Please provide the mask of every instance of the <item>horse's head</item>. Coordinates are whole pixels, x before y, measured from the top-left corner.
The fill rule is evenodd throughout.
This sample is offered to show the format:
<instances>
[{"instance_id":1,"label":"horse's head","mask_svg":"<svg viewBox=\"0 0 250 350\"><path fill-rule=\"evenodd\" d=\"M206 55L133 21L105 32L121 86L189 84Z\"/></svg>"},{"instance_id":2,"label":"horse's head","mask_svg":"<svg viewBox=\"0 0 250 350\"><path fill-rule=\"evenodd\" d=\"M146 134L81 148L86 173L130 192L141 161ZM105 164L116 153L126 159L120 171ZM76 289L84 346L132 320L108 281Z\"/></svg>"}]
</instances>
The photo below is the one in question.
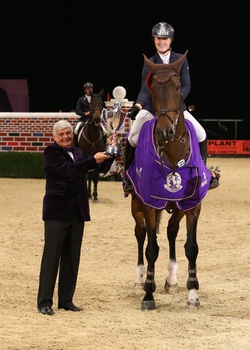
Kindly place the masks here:
<instances>
[{"instance_id":1,"label":"horse's head","mask_svg":"<svg viewBox=\"0 0 250 350\"><path fill-rule=\"evenodd\" d=\"M144 55L144 61L150 72L147 78L147 83L151 93L154 108L158 121L156 126L158 137L158 141L161 145L165 142L172 141L177 137L177 127L180 115L183 113L182 108L182 104L181 85L179 75L182 66L187 54L187 50L184 55L174 62L169 64L156 64L151 61Z\"/></svg>"},{"instance_id":2,"label":"horse's head","mask_svg":"<svg viewBox=\"0 0 250 350\"><path fill-rule=\"evenodd\" d=\"M103 101L102 99L104 91L103 88L98 94L94 94L94 92L91 96L90 109L90 119L89 121L94 123L95 126L99 126L101 121L101 115L103 108Z\"/></svg>"}]
</instances>

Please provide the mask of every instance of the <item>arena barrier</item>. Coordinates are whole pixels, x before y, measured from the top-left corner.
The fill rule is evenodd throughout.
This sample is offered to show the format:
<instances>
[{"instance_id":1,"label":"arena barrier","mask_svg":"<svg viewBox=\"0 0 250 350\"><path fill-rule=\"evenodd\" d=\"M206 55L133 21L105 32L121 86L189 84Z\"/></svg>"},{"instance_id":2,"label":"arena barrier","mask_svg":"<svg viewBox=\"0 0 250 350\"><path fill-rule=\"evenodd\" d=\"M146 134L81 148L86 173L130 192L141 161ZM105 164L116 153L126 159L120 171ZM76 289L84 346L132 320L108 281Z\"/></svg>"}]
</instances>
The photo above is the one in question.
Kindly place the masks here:
<instances>
[{"instance_id":1,"label":"arena barrier","mask_svg":"<svg viewBox=\"0 0 250 350\"><path fill-rule=\"evenodd\" d=\"M47 146L54 142L52 132L53 126L55 122L62 119L67 120L74 126L80 117L75 112L41 113L18 113L0 112L0 152L27 153L42 153ZM124 154L123 149L125 146L126 137L130 127L130 121L127 114L120 129L117 133L120 137L121 149L122 149L121 156L117 158L115 163L116 165L112 172L122 174L124 162ZM130 103L129 106L122 107L124 112L127 112L130 107ZM113 104L109 101L110 106Z\"/></svg>"}]
</instances>

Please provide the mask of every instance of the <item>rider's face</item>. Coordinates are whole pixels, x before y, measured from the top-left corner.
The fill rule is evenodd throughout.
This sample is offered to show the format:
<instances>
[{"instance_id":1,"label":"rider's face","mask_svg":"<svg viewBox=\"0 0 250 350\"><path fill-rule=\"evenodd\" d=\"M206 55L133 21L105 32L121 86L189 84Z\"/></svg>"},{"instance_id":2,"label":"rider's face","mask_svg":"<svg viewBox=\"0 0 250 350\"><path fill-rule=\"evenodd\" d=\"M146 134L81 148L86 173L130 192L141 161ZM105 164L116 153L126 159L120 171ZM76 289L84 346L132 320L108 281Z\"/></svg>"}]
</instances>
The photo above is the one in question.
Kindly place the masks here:
<instances>
[{"instance_id":1,"label":"rider's face","mask_svg":"<svg viewBox=\"0 0 250 350\"><path fill-rule=\"evenodd\" d=\"M172 40L172 38L166 38L156 37L154 38L154 42L157 52L160 54L164 54L168 52L170 48Z\"/></svg>"},{"instance_id":2,"label":"rider's face","mask_svg":"<svg viewBox=\"0 0 250 350\"><path fill-rule=\"evenodd\" d=\"M93 89L90 87L88 87L84 89L85 94L89 96L93 95L92 94Z\"/></svg>"}]
</instances>

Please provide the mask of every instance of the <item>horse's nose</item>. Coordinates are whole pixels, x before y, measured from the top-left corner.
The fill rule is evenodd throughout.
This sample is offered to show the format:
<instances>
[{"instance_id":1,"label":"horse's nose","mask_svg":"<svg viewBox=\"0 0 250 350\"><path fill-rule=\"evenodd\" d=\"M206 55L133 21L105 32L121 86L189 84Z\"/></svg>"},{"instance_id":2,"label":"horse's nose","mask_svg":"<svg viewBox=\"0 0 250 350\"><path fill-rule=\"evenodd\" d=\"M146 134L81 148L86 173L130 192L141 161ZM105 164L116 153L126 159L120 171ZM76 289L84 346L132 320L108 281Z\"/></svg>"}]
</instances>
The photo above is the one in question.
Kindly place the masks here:
<instances>
[{"instance_id":1,"label":"horse's nose","mask_svg":"<svg viewBox=\"0 0 250 350\"><path fill-rule=\"evenodd\" d=\"M158 139L159 143L162 144L165 142L170 141L172 141L174 137L174 130L169 126L165 127L167 128L159 128L157 129Z\"/></svg>"},{"instance_id":2,"label":"horse's nose","mask_svg":"<svg viewBox=\"0 0 250 350\"><path fill-rule=\"evenodd\" d=\"M173 139L174 135L174 131L169 125L167 128L167 138Z\"/></svg>"},{"instance_id":3,"label":"horse's nose","mask_svg":"<svg viewBox=\"0 0 250 350\"><path fill-rule=\"evenodd\" d=\"M172 141L174 137L174 131L169 125L168 127L162 130L163 138L164 141Z\"/></svg>"},{"instance_id":4,"label":"horse's nose","mask_svg":"<svg viewBox=\"0 0 250 350\"><path fill-rule=\"evenodd\" d=\"M93 120L96 125L100 124L101 120L100 116L96 116L98 117L94 117Z\"/></svg>"}]
</instances>

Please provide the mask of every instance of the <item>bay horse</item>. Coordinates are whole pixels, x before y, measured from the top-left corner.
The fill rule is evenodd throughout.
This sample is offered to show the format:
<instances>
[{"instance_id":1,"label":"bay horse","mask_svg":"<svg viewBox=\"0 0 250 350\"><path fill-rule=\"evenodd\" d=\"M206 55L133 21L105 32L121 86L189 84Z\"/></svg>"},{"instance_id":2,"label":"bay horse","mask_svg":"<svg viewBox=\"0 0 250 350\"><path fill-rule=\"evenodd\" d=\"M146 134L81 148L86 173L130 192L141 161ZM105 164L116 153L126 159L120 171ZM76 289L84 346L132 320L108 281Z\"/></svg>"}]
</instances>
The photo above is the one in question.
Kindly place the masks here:
<instances>
[{"instance_id":1,"label":"bay horse","mask_svg":"<svg viewBox=\"0 0 250 350\"><path fill-rule=\"evenodd\" d=\"M169 246L168 274L164 286L165 292L172 293L178 291L176 249L176 240L181 219L186 216L186 241L184 247L186 257L188 261L188 273L186 285L188 292L187 305L199 308L200 302L197 293L199 286L196 263L198 254L197 231L198 220L201 210L201 203L207 192L211 178L211 174L203 162L200 154L198 142L193 125L189 121L184 119L182 104L181 86L179 74L188 51L175 62L168 64L156 64L152 62L144 55L144 62L150 72L147 78L147 82L152 98L155 113L155 117L142 125L135 153L135 158L126 173L134 187L134 192L131 196L131 212L135 222L134 230L138 245L137 283L141 284L145 292L141 305L141 310L154 310L156 306L153 294L156 288L155 277L155 264L158 258L159 250L157 239L161 215L164 210L171 214L167 227L167 235ZM147 269L144 265L144 256L143 247L147 236L146 252ZM144 272L147 276L144 282Z\"/></svg>"},{"instance_id":2,"label":"bay horse","mask_svg":"<svg viewBox=\"0 0 250 350\"><path fill-rule=\"evenodd\" d=\"M104 151L106 146L107 140L107 134L102 124L102 113L104 108L103 97L104 90L103 89L97 94L93 93L91 97L90 108L90 116L88 120L85 124L80 132L79 137L79 147L88 155L92 156L98 152ZM92 196L92 182L93 184L93 200L96 201L98 200L98 189L99 171L91 171L87 173L88 191L88 195L90 199Z\"/></svg>"}]
</instances>

